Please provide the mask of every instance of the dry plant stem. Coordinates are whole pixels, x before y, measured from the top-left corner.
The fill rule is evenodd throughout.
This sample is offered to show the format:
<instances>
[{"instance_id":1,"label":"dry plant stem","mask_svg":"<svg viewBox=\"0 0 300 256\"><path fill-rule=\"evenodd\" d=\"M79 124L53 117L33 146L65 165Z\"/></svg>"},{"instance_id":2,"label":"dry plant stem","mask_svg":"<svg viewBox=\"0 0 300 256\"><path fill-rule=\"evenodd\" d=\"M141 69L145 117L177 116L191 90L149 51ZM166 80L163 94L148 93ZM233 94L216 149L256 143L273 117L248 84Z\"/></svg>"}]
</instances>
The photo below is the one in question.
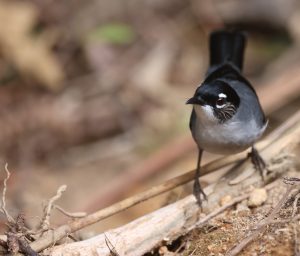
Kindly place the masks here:
<instances>
[{"instance_id":1,"label":"dry plant stem","mask_svg":"<svg viewBox=\"0 0 300 256\"><path fill-rule=\"evenodd\" d=\"M48 203L47 204L44 209L44 216L41 223L41 229L44 230L44 231L49 229L50 225L50 219L51 211L53 207L53 205L60 197L61 199L62 193L66 190L67 186L65 185L63 185L58 188L56 195L49 199Z\"/></svg>"},{"instance_id":2,"label":"dry plant stem","mask_svg":"<svg viewBox=\"0 0 300 256\"><path fill-rule=\"evenodd\" d=\"M33 250L32 249L29 245L25 238L23 237L22 237L18 239L18 244L19 242L20 250L25 254L23 255L30 256L38 256L38 253Z\"/></svg>"},{"instance_id":3,"label":"dry plant stem","mask_svg":"<svg viewBox=\"0 0 300 256\"><path fill-rule=\"evenodd\" d=\"M112 256L120 256L115 249L115 248L110 241L106 235L104 233L105 238L105 242Z\"/></svg>"},{"instance_id":4,"label":"dry plant stem","mask_svg":"<svg viewBox=\"0 0 300 256\"><path fill-rule=\"evenodd\" d=\"M6 178L4 179L3 186L2 199L1 206L1 210L5 215L9 223L15 223L15 221L10 215L6 209L6 197L7 185L7 181L8 181L10 177L10 173L8 169L8 165L7 163L5 164Z\"/></svg>"},{"instance_id":5,"label":"dry plant stem","mask_svg":"<svg viewBox=\"0 0 300 256\"><path fill-rule=\"evenodd\" d=\"M8 249L7 250L7 251L16 256L21 255L19 251L28 256L36 256L39 254L33 250L30 246L29 244L29 240L30 240L26 233L25 220L24 214L20 213L17 217L15 223L10 223L9 229L6 233L7 235L6 242L6 246L3 247Z\"/></svg>"},{"instance_id":6,"label":"dry plant stem","mask_svg":"<svg viewBox=\"0 0 300 256\"><path fill-rule=\"evenodd\" d=\"M288 187L286 192L282 198L280 200L267 218L262 221L255 227L253 232L252 232L246 237L238 244L232 249L228 252L225 254L228 256L234 256L239 254L244 248L261 234L265 231L266 227L271 223L277 214L287 201L289 198L290 193L295 189L296 189L296 185L293 185Z\"/></svg>"},{"instance_id":7,"label":"dry plant stem","mask_svg":"<svg viewBox=\"0 0 300 256\"><path fill-rule=\"evenodd\" d=\"M63 214L67 216L67 217L76 218L82 218L86 216L88 214L84 212L76 212L72 213L65 210L61 207L57 205L54 205L52 206Z\"/></svg>"},{"instance_id":8,"label":"dry plant stem","mask_svg":"<svg viewBox=\"0 0 300 256\"><path fill-rule=\"evenodd\" d=\"M168 181L163 184L159 185L139 194L99 211L89 215L81 219L73 221L67 225L60 226L60 227L53 231L49 231L36 241L31 244L32 248L37 251L40 251L50 246L56 241L58 241L69 234L85 227L101 220L105 218L130 207L157 195L172 189L188 182L194 178L194 170L183 175ZM277 139L274 141L267 141L267 146L264 145L264 149L273 144L276 144L274 150L268 150L270 151L269 155L274 155L274 153L292 141L297 141L292 136L292 138L280 140L279 137L284 136L286 132L294 128L296 131L299 124L299 119L290 122L290 126L285 127L285 130L276 131L270 136ZM204 175L215 170L242 159L246 156L244 153L222 158L205 165L202 170L202 175ZM295 114L300 117L299 112Z\"/></svg>"}]
</instances>

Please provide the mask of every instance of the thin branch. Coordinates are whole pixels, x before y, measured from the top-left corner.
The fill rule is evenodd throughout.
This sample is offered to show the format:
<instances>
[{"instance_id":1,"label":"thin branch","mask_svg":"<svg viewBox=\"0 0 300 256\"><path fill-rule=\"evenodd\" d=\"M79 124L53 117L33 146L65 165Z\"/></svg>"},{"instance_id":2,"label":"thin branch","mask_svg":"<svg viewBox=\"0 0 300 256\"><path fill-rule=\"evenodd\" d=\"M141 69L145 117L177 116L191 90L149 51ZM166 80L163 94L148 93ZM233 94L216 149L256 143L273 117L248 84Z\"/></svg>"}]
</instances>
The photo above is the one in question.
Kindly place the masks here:
<instances>
[{"instance_id":1,"label":"thin branch","mask_svg":"<svg viewBox=\"0 0 300 256\"><path fill-rule=\"evenodd\" d=\"M21 251L27 256L38 256L38 253L33 250L27 241L24 237L20 237L19 239L18 237L19 248L20 246L20 251Z\"/></svg>"},{"instance_id":2,"label":"thin branch","mask_svg":"<svg viewBox=\"0 0 300 256\"><path fill-rule=\"evenodd\" d=\"M112 256L120 256L116 250L114 246L111 242L106 235L107 234L104 234L105 238L105 242Z\"/></svg>"},{"instance_id":3,"label":"thin branch","mask_svg":"<svg viewBox=\"0 0 300 256\"><path fill-rule=\"evenodd\" d=\"M9 181L10 175L10 171L8 169L8 164L6 163L5 165L6 177L3 182L3 189L2 193L1 210L4 215L5 214L6 217L9 223L15 223L15 220L11 217L6 208L6 200L7 184L8 179Z\"/></svg>"},{"instance_id":4,"label":"thin branch","mask_svg":"<svg viewBox=\"0 0 300 256\"><path fill-rule=\"evenodd\" d=\"M56 195L49 199L48 203L47 204L44 209L44 216L42 220L41 225L40 225L42 230L44 231L49 229L50 225L50 219L51 211L53 207L53 205L57 200L61 198L62 194L66 189L68 187L65 185L63 185L58 188Z\"/></svg>"},{"instance_id":5,"label":"thin branch","mask_svg":"<svg viewBox=\"0 0 300 256\"><path fill-rule=\"evenodd\" d=\"M67 217L76 218L82 218L86 216L88 214L84 212L76 212L72 213L65 210L61 207L57 205L52 206L63 214L67 216Z\"/></svg>"}]
</instances>

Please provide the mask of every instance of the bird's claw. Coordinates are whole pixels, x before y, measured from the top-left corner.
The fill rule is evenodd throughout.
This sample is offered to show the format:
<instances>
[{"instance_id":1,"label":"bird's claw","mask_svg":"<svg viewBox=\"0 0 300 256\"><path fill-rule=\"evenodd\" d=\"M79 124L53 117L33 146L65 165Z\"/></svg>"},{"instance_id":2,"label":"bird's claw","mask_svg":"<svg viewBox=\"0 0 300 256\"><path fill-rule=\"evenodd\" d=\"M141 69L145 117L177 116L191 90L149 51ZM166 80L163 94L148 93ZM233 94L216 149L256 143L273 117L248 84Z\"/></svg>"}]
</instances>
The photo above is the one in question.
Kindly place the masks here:
<instances>
[{"instance_id":1,"label":"bird's claw","mask_svg":"<svg viewBox=\"0 0 300 256\"><path fill-rule=\"evenodd\" d=\"M198 179L196 180L195 180L193 188L193 193L196 199L197 203L202 210L202 204L203 200L207 201L207 196L201 187L201 186Z\"/></svg>"},{"instance_id":2,"label":"bird's claw","mask_svg":"<svg viewBox=\"0 0 300 256\"><path fill-rule=\"evenodd\" d=\"M258 151L253 147L252 146L252 150L248 155L251 159L252 164L253 164L255 169L258 171L259 171L261 177L264 182L265 182L265 178L266 174L265 175L266 168L266 164L262 157L260 155Z\"/></svg>"}]
</instances>

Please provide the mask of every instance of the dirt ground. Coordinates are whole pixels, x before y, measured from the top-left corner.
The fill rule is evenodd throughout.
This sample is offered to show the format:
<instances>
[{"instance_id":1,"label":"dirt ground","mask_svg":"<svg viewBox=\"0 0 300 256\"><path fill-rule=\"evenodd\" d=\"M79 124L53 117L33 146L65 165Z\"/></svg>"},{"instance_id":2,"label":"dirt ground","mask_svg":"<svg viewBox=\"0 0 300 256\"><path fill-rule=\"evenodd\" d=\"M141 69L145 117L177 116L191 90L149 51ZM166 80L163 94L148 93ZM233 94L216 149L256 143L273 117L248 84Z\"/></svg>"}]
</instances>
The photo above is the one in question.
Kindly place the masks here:
<instances>
[{"instance_id":1,"label":"dirt ground","mask_svg":"<svg viewBox=\"0 0 300 256\"><path fill-rule=\"evenodd\" d=\"M287 185L279 181L279 185L268 191L266 202L261 206L252 208L247 206L247 199L214 218L203 226L195 229L187 234L180 237L171 243L167 243L144 255L146 256L155 255L173 256L174 255L189 256L193 255L198 256L218 256L225 255L229 250L239 243L248 235L254 232L259 225L271 212L287 190ZM295 251L299 249L299 225L298 221L290 221L282 223L270 223L265 230L261 232L259 236L254 239L239 255L251 256L266 255L283 256L292 255L296 255ZM295 196L291 196L281 209L274 220L289 220L292 215ZM287 176L299 176L299 172L292 171L287 173ZM299 214L299 208L296 208L295 214ZM295 168L299 171L299 163Z\"/></svg>"},{"instance_id":2,"label":"dirt ground","mask_svg":"<svg viewBox=\"0 0 300 256\"><path fill-rule=\"evenodd\" d=\"M225 255L226 252L240 241L251 229L255 227L255 223L264 218L270 208L267 201L267 205L258 209L229 210L224 214L216 218L208 224L201 228L195 230L173 242L171 245L166 245L161 247L154 252L145 255L182 255L187 256L191 255L204 256L210 256ZM276 225L272 225L264 232L250 245L243 250L241 255L251 256L258 255L274 255L278 256L289 255L293 255L294 249L294 236L292 224L278 224Z\"/></svg>"}]
</instances>

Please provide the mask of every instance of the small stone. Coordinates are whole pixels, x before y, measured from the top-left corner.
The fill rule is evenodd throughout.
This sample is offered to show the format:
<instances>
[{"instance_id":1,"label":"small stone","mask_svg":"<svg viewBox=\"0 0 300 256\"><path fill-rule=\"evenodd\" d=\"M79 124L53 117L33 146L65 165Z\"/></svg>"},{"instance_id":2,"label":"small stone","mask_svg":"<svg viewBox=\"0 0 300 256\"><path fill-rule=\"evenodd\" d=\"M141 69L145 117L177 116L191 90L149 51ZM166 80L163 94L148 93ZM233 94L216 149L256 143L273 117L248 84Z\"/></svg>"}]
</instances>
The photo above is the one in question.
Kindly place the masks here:
<instances>
[{"instance_id":1,"label":"small stone","mask_svg":"<svg viewBox=\"0 0 300 256\"><path fill-rule=\"evenodd\" d=\"M214 245L208 245L207 248L210 252L214 249Z\"/></svg>"},{"instance_id":2,"label":"small stone","mask_svg":"<svg viewBox=\"0 0 300 256\"><path fill-rule=\"evenodd\" d=\"M267 199L267 194L266 189L262 188L257 188L252 191L250 196L248 200L248 206L251 207L257 207L262 205Z\"/></svg>"},{"instance_id":3,"label":"small stone","mask_svg":"<svg viewBox=\"0 0 300 256\"><path fill-rule=\"evenodd\" d=\"M167 247L165 246L161 246L159 249L159 255L164 255L168 253L169 251Z\"/></svg>"},{"instance_id":4,"label":"small stone","mask_svg":"<svg viewBox=\"0 0 300 256\"><path fill-rule=\"evenodd\" d=\"M249 215L250 211L250 209L249 209L246 201L242 201L244 202L239 203L236 208L236 212L239 217L245 217Z\"/></svg>"},{"instance_id":5,"label":"small stone","mask_svg":"<svg viewBox=\"0 0 300 256\"><path fill-rule=\"evenodd\" d=\"M223 245L222 248L223 251L226 251L227 250L227 246L225 245Z\"/></svg>"},{"instance_id":6,"label":"small stone","mask_svg":"<svg viewBox=\"0 0 300 256\"><path fill-rule=\"evenodd\" d=\"M220 205L223 206L228 203L232 200L232 197L229 195L227 195L223 197L220 199Z\"/></svg>"}]
</instances>

